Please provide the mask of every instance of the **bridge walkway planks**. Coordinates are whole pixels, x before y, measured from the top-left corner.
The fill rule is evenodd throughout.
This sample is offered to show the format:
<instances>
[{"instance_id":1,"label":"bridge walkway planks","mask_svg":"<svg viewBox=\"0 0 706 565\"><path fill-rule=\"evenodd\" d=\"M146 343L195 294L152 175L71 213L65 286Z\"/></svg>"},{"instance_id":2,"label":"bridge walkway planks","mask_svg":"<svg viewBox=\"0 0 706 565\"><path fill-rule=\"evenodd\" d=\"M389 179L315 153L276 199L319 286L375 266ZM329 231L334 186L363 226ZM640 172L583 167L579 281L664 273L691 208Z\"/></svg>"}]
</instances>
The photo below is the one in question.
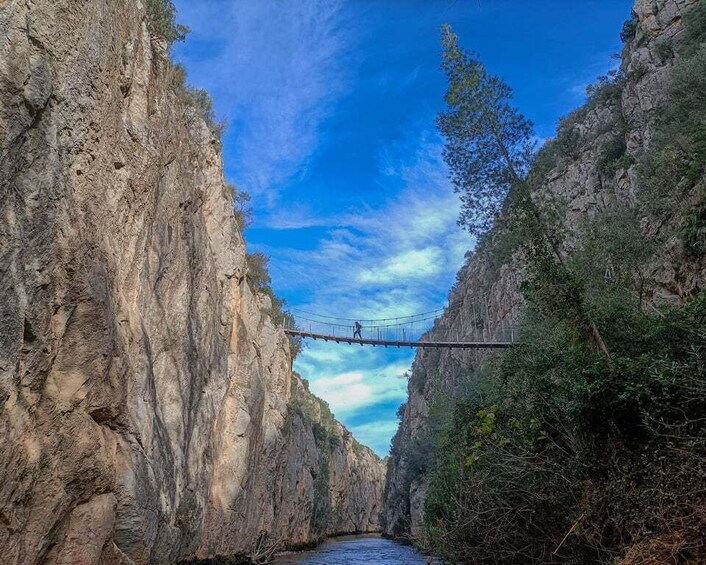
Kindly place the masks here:
<instances>
[{"instance_id":1,"label":"bridge walkway planks","mask_svg":"<svg viewBox=\"0 0 706 565\"><path fill-rule=\"evenodd\" d=\"M284 329L286 334L293 336L318 340L331 341L339 343L366 345L389 347L431 348L452 349L502 349L510 347L515 344L511 342L445 342L413 341L387 340L383 340L352 338L308 332L300 330Z\"/></svg>"}]
</instances>

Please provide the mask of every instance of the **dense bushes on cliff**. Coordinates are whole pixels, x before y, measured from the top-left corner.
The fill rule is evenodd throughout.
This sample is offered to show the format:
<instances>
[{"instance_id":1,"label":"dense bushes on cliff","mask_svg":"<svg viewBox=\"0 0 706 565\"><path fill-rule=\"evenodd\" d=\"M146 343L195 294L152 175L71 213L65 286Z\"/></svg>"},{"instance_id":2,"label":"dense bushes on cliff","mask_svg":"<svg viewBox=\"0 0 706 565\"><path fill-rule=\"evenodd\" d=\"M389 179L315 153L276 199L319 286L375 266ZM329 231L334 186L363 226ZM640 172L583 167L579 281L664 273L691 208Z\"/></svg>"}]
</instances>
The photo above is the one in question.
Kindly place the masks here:
<instances>
[{"instance_id":1,"label":"dense bushes on cliff","mask_svg":"<svg viewBox=\"0 0 706 565\"><path fill-rule=\"evenodd\" d=\"M254 212L250 203L251 201L251 197L249 193L236 187L228 183L227 188L231 193L234 204L234 215L242 233L252 224Z\"/></svg>"},{"instance_id":2,"label":"dense bushes on cliff","mask_svg":"<svg viewBox=\"0 0 706 565\"><path fill-rule=\"evenodd\" d=\"M437 551L477 562L521 563L563 561L586 563L619 553L626 541L666 534L678 528L697 534L706 504L703 488L706 477L699 470L706 456L706 348L706 295L694 300L684 308L667 312L664 318L643 312L632 295L619 288L607 287L594 295L595 310L614 360L610 368L596 352L578 342L560 319L531 303L523 327L522 345L512 350L495 365L486 367L473 394L460 400L442 433L426 504L428 536ZM634 469L630 460L647 457L653 462L662 461L665 467ZM627 505L615 504L615 492L626 488L632 498ZM685 534L682 558L696 558L688 544L699 542Z\"/></svg>"},{"instance_id":3,"label":"dense bushes on cliff","mask_svg":"<svg viewBox=\"0 0 706 565\"><path fill-rule=\"evenodd\" d=\"M651 209L662 216L677 213L684 213L689 217L682 233L682 238L688 252L695 254L706 254L706 195L702 189L699 202L690 201L688 194L703 176L706 166L706 7L703 2L693 8L686 19L686 31L684 39L676 47L682 56L674 68L669 102L663 109L650 150L644 155L639 168L641 179L646 189ZM682 205L675 207L675 201Z\"/></svg>"},{"instance_id":4,"label":"dense bushes on cliff","mask_svg":"<svg viewBox=\"0 0 706 565\"><path fill-rule=\"evenodd\" d=\"M424 474L430 480L425 503L425 544L452 561L480 563L610 563L623 558L625 563L706 563L706 339L706 293L691 297L681 308L657 308L645 301L644 292L653 253L668 240L681 239L672 256L675 261L703 258L706 248L706 197L698 191L706 171L706 4L701 2L686 15L686 32L671 48L679 57L672 72L668 99L656 124L650 148L634 157L627 156L626 126L617 115L597 157L596 170L605 177L636 164L640 192L632 206L612 206L592 215L572 235L572 253L559 268L523 242L522 214L502 212L496 225L508 235L487 237L480 253L500 252L502 262L522 247L528 264L521 345L475 369L472 391L457 395L454 408L432 406L426 430L405 447L407 459L417 451L432 455L425 469L407 467L409 482ZM618 73L599 82L587 105L561 124L558 138L537 155L529 179L537 189L557 162L575 159L584 140L574 126L590 108L615 106L626 83L642 78ZM562 294L578 296L587 316L599 331L609 357L586 338ZM667 216L678 233L646 229L650 223L664 225Z\"/></svg>"}]
</instances>

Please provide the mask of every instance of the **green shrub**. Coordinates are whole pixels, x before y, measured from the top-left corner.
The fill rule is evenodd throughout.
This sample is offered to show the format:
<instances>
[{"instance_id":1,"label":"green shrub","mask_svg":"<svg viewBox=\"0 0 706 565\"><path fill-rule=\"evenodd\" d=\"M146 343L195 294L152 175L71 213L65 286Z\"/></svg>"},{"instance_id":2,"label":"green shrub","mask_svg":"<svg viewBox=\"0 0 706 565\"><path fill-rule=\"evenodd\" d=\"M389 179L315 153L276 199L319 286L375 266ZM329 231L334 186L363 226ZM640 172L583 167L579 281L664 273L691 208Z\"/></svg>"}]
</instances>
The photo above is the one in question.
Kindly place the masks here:
<instances>
[{"instance_id":1,"label":"green shrub","mask_svg":"<svg viewBox=\"0 0 706 565\"><path fill-rule=\"evenodd\" d=\"M634 83L639 82L648 72L648 67L637 60L631 67L627 75L628 80Z\"/></svg>"},{"instance_id":2,"label":"green shrub","mask_svg":"<svg viewBox=\"0 0 706 565\"><path fill-rule=\"evenodd\" d=\"M674 213L675 206L682 198L706 173L706 114L703 110L706 102L706 4L701 2L684 15L686 30L683 40L676 44L681 57L672 71L672 83L668 99L663 106L651 146L640 161L638 171L640 180L645 189L644 202L655 214Z\"/></svg>"},{"instance_id":3,"label":"green shrub","mask_svg":"<svg viewBox=\"0 0 706 565\"><path fill-rule=\"evenodd\" d=\"M426 528L435 552L466 563L553 563L553 552L562 543L562 557L569 563L599 562L599 556L618 556L624 539L637 540L651 526L666 531L676 523L668 521L652 526L645 512L633 515L626 506L610 509L594 505L593 496L619 487L605 477L617 463L610 458L618 444L628 451L662 453L676 445L689 443L691 449L706 449L706 426L702 420L706 400L706 295L662 317L650 316L609 292L596 301L595 314L602 328L612 328L604 333L614 357L614 366L608 368L600 354L575 341L566 329L531 304L523 325L521 345L507 352L495 370L484 374L485 390L480 387L456 405L451 422L445 426L434 458L425 508ZM704 503L698 492L700 478L694 475L690 485L663 485L668 500L670 489L684 488L690 493L687 509ZM650 508L650 498L644 498L638 504ZM573 526L574 535L564 539ZM653 490L641 495L654 496Z\"/></svg>"},{"instance_id":4,"label":"green shrub","mask_svg":"<svg viewBox=\"0 0 706 565\"><path fill-rule=\"evenodd\" d=\"M625 161L627 146L623 137L617 137L605 142L601 148L600 154L597 163L597 169L602 175L608 177L613 176L623 163L629 161Z\"/></svg>"},{"instance_id":5,"label":"green shrub","mask_svg":"<svg viewBox=\"0 0 706 565\"><path fill-rule=\"evenodd\" d=\"M703 95L706 90L706 44L702 44L692 57L679 60L672 74L672 85L670 96L661 113L651 146L640 160L638 170L640 181L645 190L643 200L655 213L671 213L684 194L693 188L706 172L706 100Z\"/></svg>"},{"instance_id":6,"label":"green shrub","mask_svg":"<svg viewBox=\"0 0 706 565\"><path fill-rule=\"evenodd\" d=\"M406 374L408 381L410 385L411 389L419 393L423 392L427 377L426 376L426 370L422 367L415 367L411 372Z\"/></svg>"},{"instance_id":7,"label":"green shrub","mask_svg":"<svg viewBox=\"0 0 706 565\"><path fill-rule=\"evenodd\" d=\"M224 135L227 126L226 122L217 120L211 96L206 90L193 87L187 85L182 88L179 93L182 100L186 105L194 109L197 115L201 117L214 135L219 139Z\"/></svg>"},{"instance_id":8,"label":"green shrub","mask_svg":"<svg viewBox=\"0 0 706 565\"><path fill-rule=\"evenodd\" d=\"M686 224L682 230L682 240L689 255L695 258L706 256L706 198L703 198L699 204L692 209L687 218Z\"/></svg>"},{"instance_id":9,"label":"green shrub","mask_svg":"<svg viewBox=\"0 0 706 565\"><path fill-rule=\"evenodd\" d=\"M625 300L641 308L644 289L650 274L650 259L658 245L663 240L654 236L648 236L643 233L641 222L643 211L636 207L620 207L616 206L586 219L579 227L578 233L581 244L571 259L572 268L585 280L589 296L602 293L609 289L622 292Z\"/></svg>"},{"instance_id":10,"label":"green shrub","mask_svg":"<svg viewBox=\"0 0 706 565\"><path fill-rule=\"evenodd\" d=\"M588 99L584 107L586 111L594 108L598 106L608 106L620 103L620 101L625 84L626 79L622 72L615 70L611 70L605 75L599 76L595 83L587 86L586 91Z\"/></svg>"},{"instance_id":11,"label":"green shrub","mask_svg":"<svg viewBox=\"0 0 706 565\"><path fill-rule=\"evenodd\" d=\"M684 34L684 38L679 46L679 50L682 56L689 57L695 54L706 41L706 5L703 1L699 1L685 14L684 21L686 33Z\"/></svg>"},{"instance_id":12,"label":"green shrub","mask_svg":"<svg viewBox=\"0 0 706 565\"><path fill-rule=\"evenodd\" d=\"M175 515L175 525L179 528L188 532L193 529L200 519L201 509L195 493L191 490L187 489L182 494Z\"/></svg>"},{"instance_id":13,"label":"green shrub","mask_svg":"<svg viewBox=\"0 0 706 565\"><path fill-rule=\"evenodd\" d=\"M657 44L657 52L663 64L673 59L675 54L671 42L667 41L663 41Z\"/></svg>"},{"instance_id":14,"label":"green shrub","mask_svg":"<svg viewBox=\"0 0 706 565\"><path fill-rule=\"evenodd\" d=\"M632 40L635 36L639 27L639 21L636 15L633 13L632 17L624 22L620 35L620 37L623 43L627 43Z\"/></svg>"},{"instance_id":15,"label":"green shrub","mask_svg":"<svg viewBox=\"0 0 706 565\"><path fill-rule=\"evenodd\" d=\"M176 23L176 8L171 0L147 0L146 6L148 27L151 33L165 41L169 45L176 41L183 41L190 30L185 26Z\"/></svg>"},{"instance_id":16,"label":"green shrub","mask_svg":"<svg viewBox=\"0 0 706 565\"><path fill-rule=\"evenodd\" d=\"M352 449L353 451L356 456L360 456L364 453L365 449L363 445L353 438L352 445Z\"/></svg>"},{"instance_id":17,"label":"green shrub","mask_svg":"<svg viewBox=\"0 0 706 565\"><path fill-rule=\"evenodd\" d=\"M271 278L268 270L269 258L262 252L246 253L247 272L246 277L252 288L258 292L264 292L271 286Z\"/></svg>"},{"instance_id":18,"label":"green shrub","mask_svg":"<svg viewBox=\"0 0 706 565\"><path fill-rule=\"evenodd\" d=\"M268 296L271 302L271 306L269 314L275 326L296 329L296 322L294 316L286 310L286 301L276 296L271 286L271 278L268 270L269 258L262 252L246 253L246 262L247 266L246 279L255 292L262 293ZM301 337L297 336L288 336L290 344L290 350L294 360L303 348L303 341Z\"/></svg>"},{"instance_id":19,"label":"green shrub","mask_svg":"<svg viewBox=\"0 0 706 565\"><path fill-rule=\"evenodd\" d=\"M319 468L314 480L313 491L314 496L311 521L311 530L315 537L319 538L325 535L330 522L331 510L330 481L329 461L330 461L329 447L326 444L320 451Z\"/></svg>"},{"instance_id":20,"label":"green shrub","mask_svg":"<svg viewBox=\"0 0 706 565\"><path fill-rule=\"evenodd\" d=\"M214 135L220 139L226 130L226 122L217 120L216 114L213 105L213 100L206 90L197 88L190 86L186 83L187 75L185 68L180 64L174 64L170 64L171 72L171 83L173 91L181 102L186 106L194 110L195 114L203 120Z\"/></svg>"},{"instance_id":21,"label":"green shrub","mask_svg":"<svg viewBox=\"0 0 706 565\"><path fill-rule=\"evenodd\" d=\"M232 195L234 207L234 215L242 233L244 231L252 224L253 218L253 207L250 205L251 197L249 193L239 189L235 186L228 183L227 188Z\"/></svg>"}]
</instances>

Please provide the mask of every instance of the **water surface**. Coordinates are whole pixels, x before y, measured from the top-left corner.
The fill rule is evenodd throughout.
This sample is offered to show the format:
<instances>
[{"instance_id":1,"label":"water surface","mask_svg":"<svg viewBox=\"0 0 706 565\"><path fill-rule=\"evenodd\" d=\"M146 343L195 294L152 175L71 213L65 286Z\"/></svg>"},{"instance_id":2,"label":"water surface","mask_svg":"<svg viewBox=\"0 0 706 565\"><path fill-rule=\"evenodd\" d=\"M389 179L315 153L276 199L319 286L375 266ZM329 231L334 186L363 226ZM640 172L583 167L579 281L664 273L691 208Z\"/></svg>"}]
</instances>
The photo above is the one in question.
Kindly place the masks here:
<instances>
[{"instance_id":1,"label":"water surface","mask_svg":"<svg viewBox=\"0 0 706 565\"><path fill-rule=\"evenodd\" d=\"M300 565L425 565L430 562L428 558L411 547L401 545L379 536L348 536L328 540L314 550L283 556L273 562L279 565L293 564Z\"/></svg>"}]
</instances>

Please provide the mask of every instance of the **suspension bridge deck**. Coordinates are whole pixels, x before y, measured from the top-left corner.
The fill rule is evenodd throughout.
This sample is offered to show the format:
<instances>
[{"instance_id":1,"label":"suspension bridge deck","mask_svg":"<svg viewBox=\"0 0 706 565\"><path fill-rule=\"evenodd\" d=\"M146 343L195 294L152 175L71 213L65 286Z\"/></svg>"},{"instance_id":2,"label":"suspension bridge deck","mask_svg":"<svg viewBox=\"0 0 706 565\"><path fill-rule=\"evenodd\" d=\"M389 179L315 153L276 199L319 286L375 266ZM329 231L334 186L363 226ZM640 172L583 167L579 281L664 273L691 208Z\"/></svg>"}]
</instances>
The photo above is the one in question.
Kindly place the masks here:
<instances>
[{"instance_id":1,"label":"suspension bridge deck","mask_svg":"<svg viewBox=\"0 0 706 565\"><path fill-rule=\"evenodd\" d=\"M459 342L447 341L441 342L419 341L405 341L395 340L355 338L309 332L284 328L286 334L293 336L340 343L378 346L389 347L431 348L454 349L502 349L510 347L515 344L512 342L497 341L493 342L489 341Z\"/></svg>"}]
</instances>

